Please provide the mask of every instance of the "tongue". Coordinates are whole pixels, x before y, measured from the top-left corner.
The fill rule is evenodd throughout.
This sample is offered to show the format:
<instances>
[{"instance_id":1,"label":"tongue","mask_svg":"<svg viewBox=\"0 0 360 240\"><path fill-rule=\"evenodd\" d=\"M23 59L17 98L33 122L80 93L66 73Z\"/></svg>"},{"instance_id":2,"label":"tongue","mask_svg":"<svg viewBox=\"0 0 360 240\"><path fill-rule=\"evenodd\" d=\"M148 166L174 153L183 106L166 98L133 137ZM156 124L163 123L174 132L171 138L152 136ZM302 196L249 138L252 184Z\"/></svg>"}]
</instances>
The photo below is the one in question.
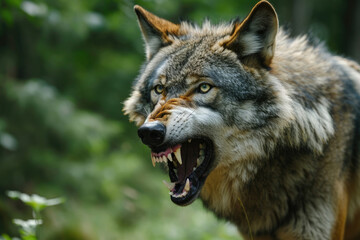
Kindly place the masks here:
<instances>
[{"instance_id":1,"label":"tongue","mask_svg":"<svg viewBox=\"0 0 360 240\"><path fill-rule=\"evenodd\" d=\"M178 182L176 183L185 183L187 177L192 173L193 169L197 164L197 160L199 152L199 144L200 144L199 140L192 140L192 142L191 143L187 142L182 144L181 149L182 164L179 167L179 163L177 168Z\"/></svg>"}]
</instances>

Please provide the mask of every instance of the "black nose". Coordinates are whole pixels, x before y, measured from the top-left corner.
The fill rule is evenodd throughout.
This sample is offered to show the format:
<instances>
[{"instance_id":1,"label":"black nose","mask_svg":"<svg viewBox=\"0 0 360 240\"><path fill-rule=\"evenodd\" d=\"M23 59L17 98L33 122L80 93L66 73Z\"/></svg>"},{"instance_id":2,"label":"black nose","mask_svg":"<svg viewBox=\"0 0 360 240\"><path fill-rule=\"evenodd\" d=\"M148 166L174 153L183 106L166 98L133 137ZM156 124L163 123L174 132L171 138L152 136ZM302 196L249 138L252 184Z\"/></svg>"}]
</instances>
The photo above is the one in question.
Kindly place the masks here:
<instances>
[{"instance_id":1,"label":"black nose","mask_svg":"<svg viewBox=\"0 0 360 240\"><path fill-rule=\"evenodd\" d=\"M143 143L149 146L157 146L161 144L164 140L166 131L165 125L157 121L154 122L148 122L142 125L138 130L138 135L141 139Z\"/></svg>"}]
</instances>

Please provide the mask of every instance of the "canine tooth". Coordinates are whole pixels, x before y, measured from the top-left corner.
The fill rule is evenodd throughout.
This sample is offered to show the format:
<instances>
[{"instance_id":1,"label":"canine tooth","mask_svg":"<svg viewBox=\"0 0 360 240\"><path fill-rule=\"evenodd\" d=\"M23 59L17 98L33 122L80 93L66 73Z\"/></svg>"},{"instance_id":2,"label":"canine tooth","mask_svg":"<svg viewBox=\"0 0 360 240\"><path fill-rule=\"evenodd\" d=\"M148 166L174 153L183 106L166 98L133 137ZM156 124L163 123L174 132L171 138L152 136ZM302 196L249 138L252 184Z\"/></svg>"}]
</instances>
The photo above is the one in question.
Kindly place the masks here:
<instances>
[{"instance_id":1,"label":"canine tooth","mask_svg":"<svg viewBox=\"0 0 360 240\"><path fill-rule=\"evenodd\" d=\"M187 193L190 189L190 182L188 178L187 177L186 183L184 189Z\"/></svg>"},{"instance_id":2,"label":"canine tooth","mask_svg":"<svg viewBox=\"0 0 360 240\"><path fill-rule=\"evenodd\" d=\"M188 139L188 142L191 143L192 139Z\"/></svg>"},{"instance_id":3,"label":"canine tooth","mask_svg":"<svg viewBox=\"0 0 360 240\"><path fill-rule=\"evenodd\" d=\"M153 156L151 156L152 164L154 168L155 166L155 157Z\"/></svg>"},{"instance_id":4,"label":"canine tooth","mask_svg":"<svg viewBox=\"0 0 360 240\"><path fill-rule=\"evenodd\" d=\"M174 153L177 159L181 166L182 163L181 152L181 151L179 147Z\"/></svg>"},{"instance_id":5,"label":"canine tooth","mask_svg":"<svg viewBox=\"0 0 360 240\"><path fill-rule=\"evenodd\" d=\"M173 160L170 152L167 157L169 160L170 161L172 162Z\"/></svg>"},{"instance_id":6,"label":"canine tooth","mask_svg":"<svg viewBox=\"0 0 360 240\"><path fill-rule=\"evenodd\" d=\"M175 183L168 183L167 181L163 180L164 185L171 191L172 191L173 187L174 189Z\"/></svg>"}]
</instances>

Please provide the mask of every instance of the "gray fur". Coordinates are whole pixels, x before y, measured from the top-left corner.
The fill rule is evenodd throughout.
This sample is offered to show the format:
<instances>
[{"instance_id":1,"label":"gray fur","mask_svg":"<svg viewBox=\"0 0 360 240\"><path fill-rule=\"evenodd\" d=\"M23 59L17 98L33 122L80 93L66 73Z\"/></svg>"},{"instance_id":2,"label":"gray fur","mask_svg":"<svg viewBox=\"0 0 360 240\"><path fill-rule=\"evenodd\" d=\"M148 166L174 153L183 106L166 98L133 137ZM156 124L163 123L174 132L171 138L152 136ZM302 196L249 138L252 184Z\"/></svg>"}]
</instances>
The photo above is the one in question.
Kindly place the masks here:
<instances>
[{"instance_id":1,"label":"gray fur","mask_svg":"<svg viewBox=\"0 0 360 240\"><path fill-rule=\"evenodd\" d=\"M277 26L265 36L267 45L242 44L242 48L227 47L226 43L232 36L237 26L235 22L214 26L206 21L202 27L181 23L177 35L169 35L170 43L159 48L146 63L135 85L132 95L125 103L124 110L137 125L143 124L146 119L150 119L155 105L184 96L197 87L192 79L203 79L215 86L206 94L192 93L188 104L172 105L169 116L164 123L167 128L165 142L176 144L197 135L208 137L214 143L215 160L213 168L199 196L205 205L219 217L233 222L246 237L249 233L249 227L239 201L242 201L250 222L252 234L257 237L265 236L269 239L333 239L338 217L337 206L343 192L350 198L347 220L353 220L360 207L359 163L360 133L360 67L356 63L330 54L324 48L310 45L305 36L291 39L280 29L277 33ZM166 93L158 96L151 93L155 83L159 82L160 76L164 77ZM276 39L270 44L268 38L275 30ZM347 192L348 185L354 186L355 191ZM250 39L241 35L238 42ZM271 44L275 50L265 51ZM263 17L255 26L264 22Z\"/></svg>"}]
</instances>

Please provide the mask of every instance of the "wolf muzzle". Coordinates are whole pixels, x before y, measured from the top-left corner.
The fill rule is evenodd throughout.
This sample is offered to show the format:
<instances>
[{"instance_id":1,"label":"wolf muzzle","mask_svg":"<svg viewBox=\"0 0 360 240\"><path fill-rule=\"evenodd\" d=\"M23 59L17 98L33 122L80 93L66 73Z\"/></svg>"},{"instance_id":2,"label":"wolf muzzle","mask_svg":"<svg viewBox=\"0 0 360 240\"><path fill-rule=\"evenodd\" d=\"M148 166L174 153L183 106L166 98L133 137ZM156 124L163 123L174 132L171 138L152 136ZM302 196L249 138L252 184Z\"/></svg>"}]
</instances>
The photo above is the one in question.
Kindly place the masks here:
<instances>
[{"instance_id":1,"label":"wolf muzzle","mask_svg":"<svg viewBox=\"0 0 360 240\"><path fill-rule=\"evenodd\" d=\"M138 135L141 139L144 144L150 147L155 147L161 144L164 140L166 132L166 128L165 125L158 121L153 121L151 122L147 122L142 125L138 130Z\"/></svg>"}]
</instances>

